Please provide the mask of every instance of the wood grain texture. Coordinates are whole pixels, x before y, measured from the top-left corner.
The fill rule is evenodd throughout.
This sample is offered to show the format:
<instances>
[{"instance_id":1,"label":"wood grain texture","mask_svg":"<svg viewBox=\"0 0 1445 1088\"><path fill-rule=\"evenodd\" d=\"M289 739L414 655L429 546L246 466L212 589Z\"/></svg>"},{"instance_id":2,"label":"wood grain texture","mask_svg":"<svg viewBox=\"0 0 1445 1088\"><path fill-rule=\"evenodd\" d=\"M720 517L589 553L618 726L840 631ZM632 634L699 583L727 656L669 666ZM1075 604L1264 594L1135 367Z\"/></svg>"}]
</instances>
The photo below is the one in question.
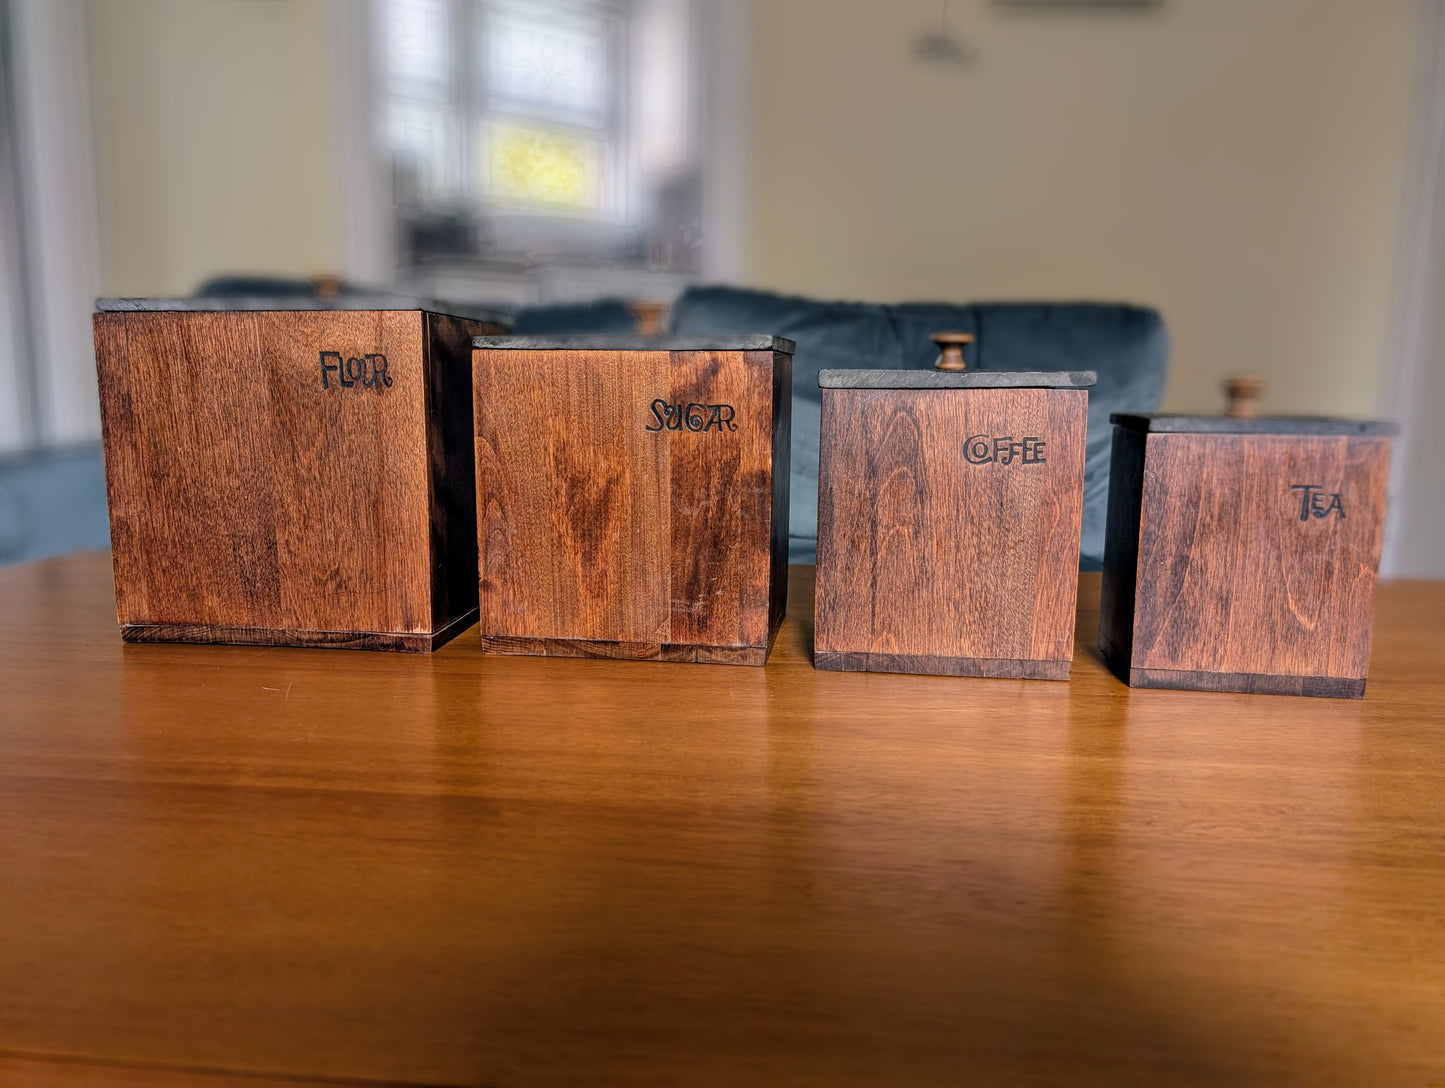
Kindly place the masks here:
<instances>
[{"instance_id":1,"label":"wood grain texture","mask_svg":"<svg viewBox=\"0 0 1445 1088\"><path fill-rule=\"evenodd\" d=\"M100 553L0 571L0 1083L18 1088L275 1084L596 1085L1434 1085L1445 1073L1445 584L1381 585L1370 692L1360 701L1126 689L1091 652L1099 576L1083 575L1070 684L814 671L810 662L811 572L794 568L789 615L766 670L487 656L467 637L428 657L212 646L123 645L113 636L110 564Z\"/></svg>"},{"instance_id":2,"label":"wood grain texture","mask_svg":"<svg viewBox=\"0 0 1445 1088\"><path fill-rule=\"evenodd\" d=\"M480 349L474 358L482 638L489 651L561 654L563 640L579 640L576 654L695 660L702 649L757 652L720 656L760 663L781 620L778 581L787 575L777 527L786 520L787 431L790 356L772 352ZM661 428L653 405L724 405L727 411L697 430Z\"/></svg>"},{"instance_id":3,"label":"wood grain texture","mask_svg":"<svg viewBox=\"0 0 1445 1088\"><path fill-rule=\"evenodd\" d=\"M1129 671L1127 682L1136 687L1163 688L1342 698L1363 698L1366 686L1365 678L1341 678L1313 676L1150 669L1134 668Z\"/></svg>"},{"instance_id":4,"label":"wood grain texture","mask_svg":"<svg viewBox=\"0 0 1445 1088\"><path fill-rule=\"evenodd\" d=\"M1107 629L1101 627L1102 644L1116 670L1135 684L1358 697L1364 691L1389 463L1388 437L1166 434L1135 435L1129 442L1145 441L1139 492L1137 575L1122 569L1108 579ZM1131 526L1121 527L1120 559L1127 560L1125 541ZM1322 497L1312 514L1306 484Z\"/></svg>"},{"instance_id":5,"label":"wood grain texture","mask_svg":"<svg viewBox=\"0 0 1445 1088\"><path fill-rule=\"evenodd\" d=\"M669 482L667 508L670 518L668 643L760 647L767 644L772 563L772 528L774 407L772 353L741 354L680 352L671 356L669 401L674 404L723 404L740 408L739 432L646 434L648 439L666 451ZM643 413L629 412L635 421Z\"/></svg>"},{"instance_id":6,"label":"wood grain texture","mask_svg":"<svg viewBox=\"0 0 1445 1088\"><path fill-rule=\"evenodd\" d=\"M478 610L473 608L432 633L409 633L305 630L292 628L278 629L233 626L158 624L125 624L121 626L122 639L128 643L179 643L309 647L339 649L387 650L403 652L432 652L476 623Z\"/></svg>"},{"instance_id":7,"label":"wood grain texture","mask_svg":"<svg viewBox=\"0 0 1445 1088\"><path fill-rule=\"evenodd\" d=\"M670 357L665 353L567 353L477 350L474 359L474 377L482 634L552 639L578 637L627 642L667 641L670 533L666 447L644 430L646 406L670 393Z\"/></svg>"},{"instance_id":8,"label":"wood grain texture","mask_svg":"<svg viewBox=\"0 0 1445 1088\"><path fill-rule=\"evenodd\" d=\"M647 661L750 665L765 665L768 647L720 647L701 645L695 643L675 644L573 639L532 639L509 636L482 636L481 643L484 651L498 654Z\"/></svg>"},{"instance_id":9,"label":"wood grain texture","mask_svg":"<svg viewBox=\"0 0 1445 1088\"><path fill-rule=\"evenodd\" d=\"M160 632L214 628L213 639L228 631L263 629L282 639L285 632L336 632L431 636L476 607L474 578L459 577L454 566L475 567L468 378L470 336L489 326L411 311L294 311L286 312L106 312L94 316L119 622ZM322 373L321 352L335 352L337 362L385 357L368 365L373 384L344 386L340 372Z\"/></svg>"},{"instance_id":10,"label":"wood grain texture","mask_svg":"<svg viewBox=\"0 0 1445 1088\"><path fill-rule=\"evenodd\" d=\"M827 671L862 671L1002 679L1031 679L1068 680L1070 661L933 657L918 655L898 655L871 653L849 653L814 651L814 668Z\"/></svg>"},{"instance_id":11,"label":"wood grain texture","mask_svg":"<svg viewBox=\"0 0 1445 1088\"><path fill-rule=\"evenodd\" d=\"M949 675L994 675L1001 661L1059 663L1066 678L1072 648L1087 392L1070 389L873 390L824 388L820 461L817 644L819 654L844 654L829 663L866 661L892 664L940 662L937 670ZM966 439L976 436L1042 439L1046 444L1037 463L972 463L963 455ZM1056 677L1060 669L1036 670Z\"/></svg>"}]
</instances>

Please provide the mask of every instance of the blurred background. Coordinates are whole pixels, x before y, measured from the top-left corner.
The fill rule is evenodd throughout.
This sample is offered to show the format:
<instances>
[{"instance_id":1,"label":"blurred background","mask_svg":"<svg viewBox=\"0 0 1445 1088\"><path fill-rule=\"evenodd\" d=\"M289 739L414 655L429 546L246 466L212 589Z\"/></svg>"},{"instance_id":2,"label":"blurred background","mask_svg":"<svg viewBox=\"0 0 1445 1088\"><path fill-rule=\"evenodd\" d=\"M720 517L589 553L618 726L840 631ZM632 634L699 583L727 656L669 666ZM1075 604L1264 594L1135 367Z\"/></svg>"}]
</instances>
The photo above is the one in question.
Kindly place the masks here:
<instances>
[{"instance_id":1,"label":"blurred background","mask_svg":"<svg viewBox=\"0 0 1445 1088\"><path fill-rule=\"evenodd\" d=\"M721 282L834 300L900 301L1095 300L1155 307L1168 327L1171 347L1165 410L1219 412L1223 378L1249 372L1269 381L1264 410L1398 419L1406 430L1397 445L1384 573L1445 577L1444 330L1435 323L1445 220L1445 20L1438 0L0 0L0 562L104 541L103 489L93 468L99 429L89 318L95 296L186 295L217 276L302 281L317 275L511 310L608 298L673 298L690 285Z\"/></svg>"}]
</instances>

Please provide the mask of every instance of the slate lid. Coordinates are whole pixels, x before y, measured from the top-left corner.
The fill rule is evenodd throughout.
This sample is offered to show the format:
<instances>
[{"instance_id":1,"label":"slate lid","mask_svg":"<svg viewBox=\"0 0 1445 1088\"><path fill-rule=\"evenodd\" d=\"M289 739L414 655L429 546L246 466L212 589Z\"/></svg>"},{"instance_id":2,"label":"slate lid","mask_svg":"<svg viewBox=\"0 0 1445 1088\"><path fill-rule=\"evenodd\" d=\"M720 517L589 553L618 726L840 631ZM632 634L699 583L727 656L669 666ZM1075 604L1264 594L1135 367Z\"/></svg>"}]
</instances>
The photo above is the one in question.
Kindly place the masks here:
<instances>
[{"instance_id":1,"label":"slate lid","mask_svg":"<svg viewBox=\"0 0 1445 1088\"><path fill-rule=\"evenodd\" d=\"M996 371L878 370L826 369L819 372L818 383L820 388L929 389L980 388L1086 388L1095 385L1097 376L1095 371Z\"/></svg>"},{"instance_id":2,"label":"slate lid","mask_svg":"<svg viewBox=\"0 0 1445 1088\"><path fill-rule=\"evenodd\" d=\"M1399 430L1398 425L1390 422L1352 420L1326 417L1292 416L1237 418L1222 416L1194 416L1158 413L1112 413L1109 420L1117 426L1149 433L1263 434L1330 435L1336 436L1395 435Z\"/></svg>"},{"instance_id":3,"label":"slate lid","mask_svg":"<svg viewBox=\"0 0 1445 1088\"><path fill-rule=\"evenodd\" d=\"M96 300L96 311L104 312L347 311L397 311L418 310L511 327L512 316L478 306L422 298L385 294L343 294L328 298L302 295L189 297L179 298L102 298Z\"/></svg>"},{"instance_id":4,"label":"slate lid","mask_svg":"<svg viewBox=\"0 0 1445 1088\"><path fill-rule=\"evenodd\" d=\"M481 336L474 338L473 347L500 350L690 351L772 351L795 354L795 343L785 338L763 334L679 336L647 336L630 333L611 334L610 333L547 336Z\"/></svg>"}]
</instances>

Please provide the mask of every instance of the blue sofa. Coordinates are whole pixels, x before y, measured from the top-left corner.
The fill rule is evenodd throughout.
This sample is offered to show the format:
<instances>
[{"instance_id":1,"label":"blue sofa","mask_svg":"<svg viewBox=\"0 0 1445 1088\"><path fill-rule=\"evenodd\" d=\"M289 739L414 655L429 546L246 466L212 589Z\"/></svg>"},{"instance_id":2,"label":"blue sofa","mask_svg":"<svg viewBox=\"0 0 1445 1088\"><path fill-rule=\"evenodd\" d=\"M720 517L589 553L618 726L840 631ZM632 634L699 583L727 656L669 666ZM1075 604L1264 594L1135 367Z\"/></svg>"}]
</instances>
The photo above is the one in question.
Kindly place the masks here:
<instances>
[{"instance_id":1,"label":"blue sofa","mask_svg":"<svg viewBox=\"0 0 1445 1088\"><path fill-rule=\"evenodd\" d=\"M110 547L103 462L99 445L47 449L0 458L0 565L42 558L75 550Z\"/></svg>"},{"instance_id":2,"label":"blue sofa","mask_svg":"<svg viewBox=\"0 0 1445 1088\"><path fill-rule=\"evenodd\" d=\"M734 288L700 287L687 290L671 309L670 326L678 334L766 332L795 340L791 492L790 555L793 562L812 563L815 555L820 396L816 381L820 368L931 368L937 353L930 334L943 328L972 332L977 339L964 352L970 369L1096 370L1099 379L1090 396L1081 562L1084 569L1098 569L1102 559L1111 436L1110 412L1156 410L1163 395L1169 345L1164 325L1155 311L1123 305L1010 303L958 305L927 303L888 305L823 301ZM103 467L98 446L0 459L0 564L108 544ZM525 309L514 317L517 334L629 331L634 322L624 300L605 300L594 303Z\"/></svg>"}]
</instances>

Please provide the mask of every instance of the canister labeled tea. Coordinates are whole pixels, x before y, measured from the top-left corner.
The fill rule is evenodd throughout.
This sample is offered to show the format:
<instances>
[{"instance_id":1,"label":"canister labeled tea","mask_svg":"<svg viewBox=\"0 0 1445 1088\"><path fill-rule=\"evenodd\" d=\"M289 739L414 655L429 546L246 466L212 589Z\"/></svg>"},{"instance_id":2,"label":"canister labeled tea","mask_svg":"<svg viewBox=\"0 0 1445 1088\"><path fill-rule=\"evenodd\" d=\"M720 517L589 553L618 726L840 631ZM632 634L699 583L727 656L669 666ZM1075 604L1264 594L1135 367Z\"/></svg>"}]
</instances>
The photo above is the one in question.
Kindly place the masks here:
<instances>
[{"instance_id":1,"label":"canister labeled tea","mask_svg":"<svg viewBox=\"0 0 1445 1088\"><path fill-rule=\"evenodd\" d=\"M1385 511L1392 424L1328 419L1115 414L1099 648L1114 671L1132 686L1361 698L1365 689L1375 588Z\"/></svg>"}]
</instances>

